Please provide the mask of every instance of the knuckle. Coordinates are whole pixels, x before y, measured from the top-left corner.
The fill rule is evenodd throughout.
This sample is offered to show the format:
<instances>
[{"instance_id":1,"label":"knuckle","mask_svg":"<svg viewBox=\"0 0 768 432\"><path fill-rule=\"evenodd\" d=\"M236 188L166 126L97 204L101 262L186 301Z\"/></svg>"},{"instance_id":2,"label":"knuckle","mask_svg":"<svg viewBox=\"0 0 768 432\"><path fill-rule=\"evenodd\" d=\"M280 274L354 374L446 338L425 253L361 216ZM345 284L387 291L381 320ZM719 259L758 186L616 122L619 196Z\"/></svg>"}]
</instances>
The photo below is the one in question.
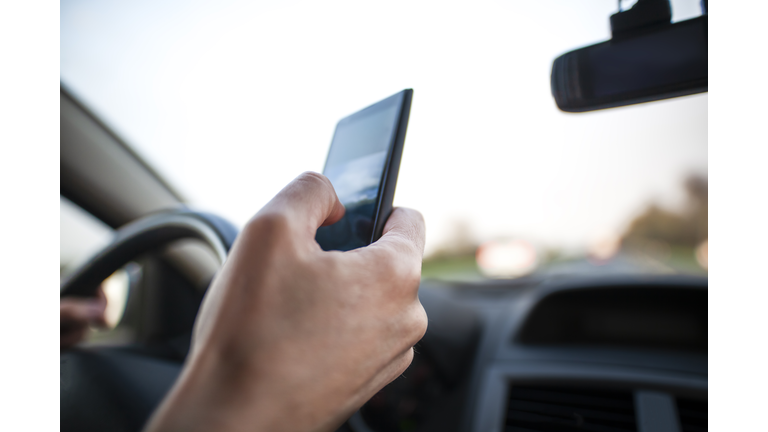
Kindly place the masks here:
<instances>
[{"instance_id":1,"label":"knuckle","mask_svg":"<svg viewBox=\"0 0 768 432\"><path fill-rule=\"evenodd\" d=\"M410 260L399 257L392 257L387 255L383 255L377 262L377 274L376 278L388 286L387 290L395 301L401 305L407 304L413 301L416 297L421 280L421 272L419 263L414 263Z\"/></svg>"},{"instance_id":2,"label":"knuckle","mask_svg":"<svg viewBox=\"0 0 768 432\"><path fill-rule=\"evenodd\" d=\"M407 290L409 294L413 294L417 291L421 281L421 262L410 259L406 260L400 260L400 264L397 269L398 273L397 274L398 278L403 286Z\"/></svg>"},{"instance_id":3,"label":"knuckle","mask_svg":"<svg viewBox=\"0 0 768 432\"><path fill-rule=\"evenodd\" d=\"M382 251L378 259L379 267L386 275L400 283L404 283L410 287L419 283L421 274L421 259L401 252L395 249Z\"/></svg>"},{"instance_id":4,"label":"knuckle","mask_svg":"<svg viewBox=\"0 0 768 432\"><path fill-rule=\"evenodd\" d=\"M316 172L310 171L306 171L298 176L297 180L301 182L306 182L317 186L324 187L331 185L330 181L327 177L322 174Z\"/></svg>"},{"instance_id":5,"label":"knuckle","mask_svg":"<svg viewBox=\"0 0 768 432\"><path fill-rule=\"evenodd\" d=\"M311 190L311 193L318 196L322 200L327 200L332 202L336 200L336 195L335 190L330 180L325 175L311 171L306 171L297 177L296 182L300 185L304 186Z\"/></svg>"},{"instance_id":6,"label":"knuckle","mask_svg":"<svg viewBox=\"0 0 768 432\"><path fill-rule=\"evenodd\" d=\"M424 218L421 212L414 209L408 208L399 208L398 210L402 212L405 217L409 220L414 229L425 224Z\"/></svg>"},{"instance_id":7,"label":"knuckle","mask_svg":"<svg viewBox=\"0 0 768 432\"><path fill-rule=\"evenodd\" d=\"M423 338L426 333L428 326L428 318L426 312L420 302L417 300L410 310L407 319L407 331L409 344L414 345Z\"/></svg>"},{"instance_id":8,"label":"knuckle","mask_svg":"<svg viewBox=\"0 0 768 432\"><path fill-rule=\"evenodd\" d=\"M396 279L399 274L401 270L398 261L397 257L390 254L382 253L380 258L378 260L380 267L379 267L385 277L394 278Z\"/></svg>"},{"instance_id":9,"label":"knuckle","mask_svg":"<svg viewBox=\"0 0 768 432\"><path fill-rule=\"evenodd\" d=\"M414 351L412 347L405 351L399 360L400 363L398 368L399 372L398 371L398 376L405 372L412 362L414 358Z\"/></svg>"},{"instance_id":10,"label":"knuckle","mask_svg":"<svg viewBox=\"0 0 768 432\"><path fill-rule=\"evenodd\" d=\"M425 227L426 225L422 214L416 210L408 208L398 208L399 217L397 218L399 230L403 233L404 237L412 243L416 244L420 243L425 233Z\"/></svg>"},{"instance_id":11,"label":"knuckle","mask_svg":"<svg viewBox=\"0 0 768 432\"><path fill-rule=\"evenodd\" d=\"M400 323L399 335L401 346L404 348L414 346L423 338L427 331L427 313L417 300L412 306L408 307L406 312L400 315L398 319Z\"/></svg>"},{"instance_id":12,"label":"knuckle","mask_svg":"<svg viewBox=\"0 0 768 432\"><path fill-rule=\"evenodd\" d=\"M422 263L422 259L414 260L410 263L408 268L406 276L407 280L418 288L418 284L419 285L421 281Z\"/></svg>"},{"instance_id":13,"label":"knuckle","mask_svg":"<svg viewBox=\"0 0 768 432\"><path fill-rule=\"evenodd\" d=\"M422 254L421 240L420 240L419 235L414 228L410 225L400 233L398 233L398 239L397 243L400 255L403 257L407 257L412 262L421 262Z\"/></svg>"}]
</instances>

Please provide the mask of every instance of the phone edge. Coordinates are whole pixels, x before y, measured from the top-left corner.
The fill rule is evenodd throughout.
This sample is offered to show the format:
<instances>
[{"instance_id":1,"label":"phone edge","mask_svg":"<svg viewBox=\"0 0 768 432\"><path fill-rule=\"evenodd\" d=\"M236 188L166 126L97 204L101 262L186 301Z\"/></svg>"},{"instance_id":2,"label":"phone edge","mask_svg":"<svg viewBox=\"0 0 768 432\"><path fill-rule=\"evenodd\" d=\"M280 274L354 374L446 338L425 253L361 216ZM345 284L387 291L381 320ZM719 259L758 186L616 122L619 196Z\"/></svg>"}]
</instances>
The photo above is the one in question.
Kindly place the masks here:
<instances>
[{"instance_id":1,"label":"phone edge","mask_svg":"<svg viewBox=\"0 0 768 432\"><path fill-rule=\"evenodd\" d=\"M405 139L410 116L410 112L413 95L413 89L406 89L402 91L403 95L399 117L397 125L397 131L392 145L391 154L387 161L382 182L382 187L377 208L372 237L370 243L372 243L381 238L385 224L392 212L393 208L393 200L396 187Z\"/></svg>"}]
</instances>

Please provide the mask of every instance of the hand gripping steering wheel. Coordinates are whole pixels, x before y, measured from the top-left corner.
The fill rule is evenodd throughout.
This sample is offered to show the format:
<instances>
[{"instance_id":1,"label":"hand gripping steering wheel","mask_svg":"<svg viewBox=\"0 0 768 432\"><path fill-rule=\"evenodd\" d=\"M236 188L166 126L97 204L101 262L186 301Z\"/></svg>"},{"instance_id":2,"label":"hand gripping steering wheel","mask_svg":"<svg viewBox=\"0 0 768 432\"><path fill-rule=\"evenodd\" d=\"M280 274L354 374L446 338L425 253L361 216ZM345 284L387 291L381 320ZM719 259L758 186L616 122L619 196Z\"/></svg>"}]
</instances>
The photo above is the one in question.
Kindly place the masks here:
<instances>
[{"instance_id":1,"label":"hand gripping steering wheel","mask_svg":"<svg viewBox=\"0 0 768 432\"><path fill-rule=\"evenodd\" d=\"M182 367L181 362L162 359L128 346L76 348L60 352L60 430L82 432L112 430L139 431L176 379ZM77 296L84 297L93 296L104 279L141 254L155 250L175 240L192 238L200 240L212 248L221 263L223 263L239 231L232 224L215 215L181 209L148 215L118 229L112 243L98 253L61 283L60 297Z\"/></svg>"}]
</instances>

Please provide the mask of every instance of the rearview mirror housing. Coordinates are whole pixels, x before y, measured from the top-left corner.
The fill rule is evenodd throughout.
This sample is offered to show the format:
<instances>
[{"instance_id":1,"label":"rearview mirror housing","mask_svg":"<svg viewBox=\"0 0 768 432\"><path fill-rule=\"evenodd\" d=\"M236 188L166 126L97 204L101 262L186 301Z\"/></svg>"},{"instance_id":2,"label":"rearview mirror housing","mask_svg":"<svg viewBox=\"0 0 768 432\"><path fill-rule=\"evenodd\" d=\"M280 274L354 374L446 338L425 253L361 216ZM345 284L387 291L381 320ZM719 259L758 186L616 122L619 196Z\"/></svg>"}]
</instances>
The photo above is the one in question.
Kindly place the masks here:
<instances>
[{"instance_id":1,"label":"rearview mirror housing","mask_svg":"<svg viewBox=\"0 0 768 432\"><path fill-rule=\"evenodd\" d=\"M665 23L653 25L630 31L617 32L613 18L622 13L612 16L614 39L563 54L554 61L551 76L552 93L559 109L566 112L584 112L670 98L704 92L708 90L708 36L707 15L676 23Z\"/></svg>"}]
</instances>

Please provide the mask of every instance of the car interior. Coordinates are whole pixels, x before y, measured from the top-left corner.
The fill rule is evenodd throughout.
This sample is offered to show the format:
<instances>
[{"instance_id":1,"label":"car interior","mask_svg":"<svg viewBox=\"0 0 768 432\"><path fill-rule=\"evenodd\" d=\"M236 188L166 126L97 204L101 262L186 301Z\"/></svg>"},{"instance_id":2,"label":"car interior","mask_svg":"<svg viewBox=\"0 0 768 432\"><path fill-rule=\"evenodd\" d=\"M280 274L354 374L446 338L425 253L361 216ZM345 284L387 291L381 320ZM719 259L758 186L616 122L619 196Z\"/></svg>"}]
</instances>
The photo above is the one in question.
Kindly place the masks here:
<instances>
[{"instance_id":1,"label":"car interior","mask_svg":"<svg viewBox=\"0 0 768 432\"><path fill-rule=\"evenodd\" d=\"M430 431L623 431L694 432L707 430L708 394L708 279L705 273L643 274L619 269L614 272L533 272L516 277L469 280L422 279L418 294L429 318L428 332L415 348L416 356L406 372L374 396L338 430L353 432ZM62 274L61 297L91 295L119 274L127 294L112 328L94 335L87 343L60 352L60 425L62 431L139 431L178 376L190 346L193 324L205 291L237 236L238 227L218 215L189 208L186 198L74 94L62 80L60 94L60 194L63 207L83 224L96 226L105 233L88 258L72 265ZM642 0L611 17L614 40L562 54L553 62L551 75L552 97L563 112L586 112L707 92L707 1L702 2L702 16L672 24L668 1ZM654 48L661 44L669 51L661 54Z\"/></svg>"}]
</instances>

